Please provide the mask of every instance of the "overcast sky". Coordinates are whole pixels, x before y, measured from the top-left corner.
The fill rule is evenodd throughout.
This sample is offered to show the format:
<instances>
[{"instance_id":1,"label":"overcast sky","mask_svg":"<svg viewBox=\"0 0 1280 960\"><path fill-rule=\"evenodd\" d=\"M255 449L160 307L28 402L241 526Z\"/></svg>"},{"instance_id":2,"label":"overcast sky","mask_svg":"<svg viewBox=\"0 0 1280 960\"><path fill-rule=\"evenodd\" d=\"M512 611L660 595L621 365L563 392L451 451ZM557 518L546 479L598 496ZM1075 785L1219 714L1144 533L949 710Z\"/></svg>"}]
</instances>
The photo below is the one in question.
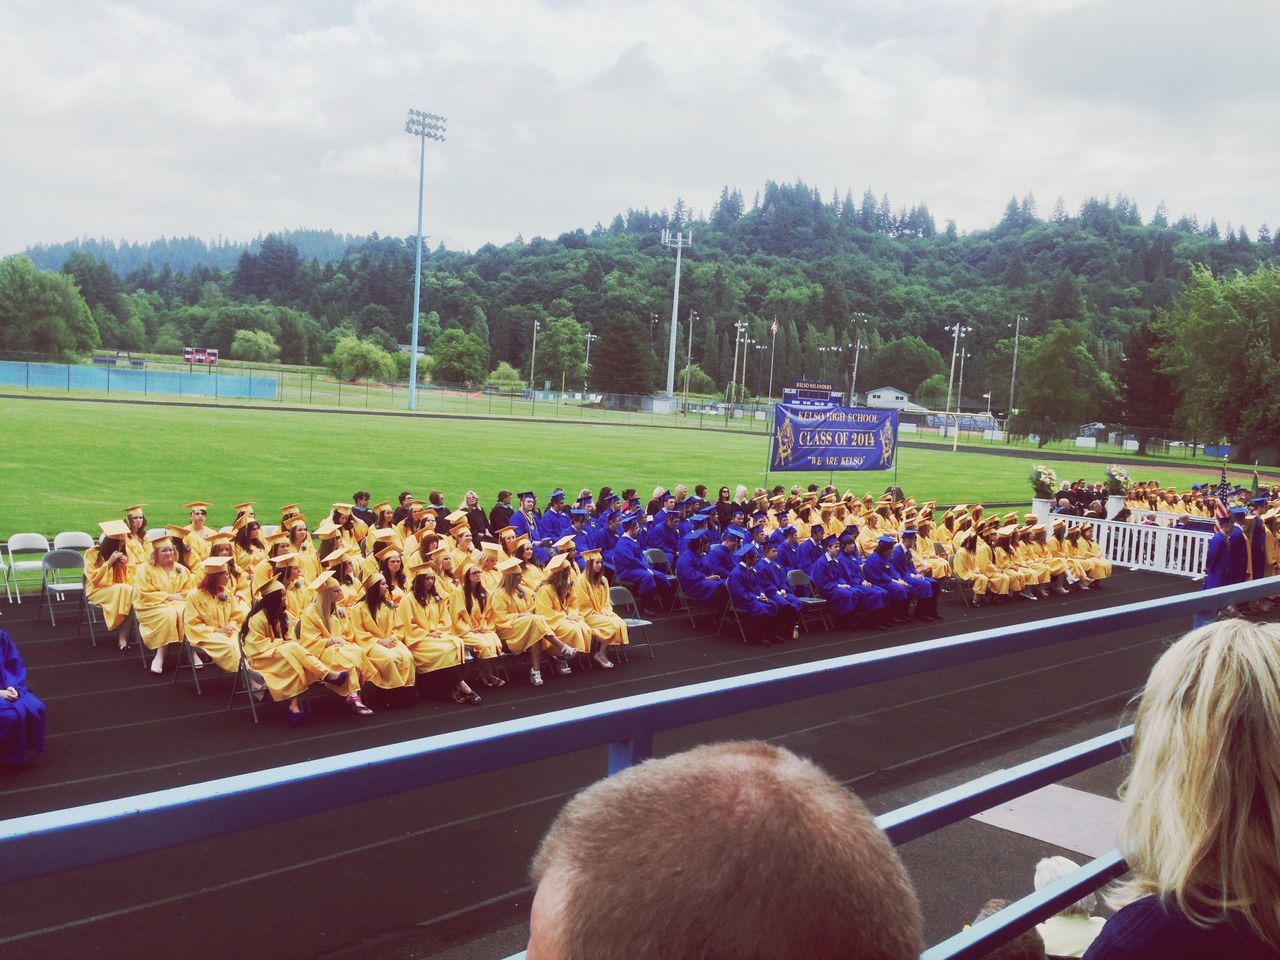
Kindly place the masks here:
<instances>
[{"instance_id":1,"label":"overcast sky","mask_svg":"<svg viewBox=\"0 0 1280 960\"><path fill-rule=\"evenodd\" d=\"M940 224L953 217L962 230L983 229L997 221L1010 195L1032 191L1044 216L1060 194L1073 211L1087 194L1129 194L1147 218L1156 206L1239 224L1280 223L1280 4L1267 0L876 0L613 2L472 2L292 0L152 2L3 0L0 17L0 254L83 235L144 241L165 234L240 239L291 226L410 236L415 228L418 149L402 127L408 107L448 115L448 142L428 145L426 233L456 249L590 226L628 207L670 208L677 196L707 213L724 183L741 187L748 201L765 180L803 180L823 190L888 192L894 207L926 201Z\"/></svg>"}]
</instances>

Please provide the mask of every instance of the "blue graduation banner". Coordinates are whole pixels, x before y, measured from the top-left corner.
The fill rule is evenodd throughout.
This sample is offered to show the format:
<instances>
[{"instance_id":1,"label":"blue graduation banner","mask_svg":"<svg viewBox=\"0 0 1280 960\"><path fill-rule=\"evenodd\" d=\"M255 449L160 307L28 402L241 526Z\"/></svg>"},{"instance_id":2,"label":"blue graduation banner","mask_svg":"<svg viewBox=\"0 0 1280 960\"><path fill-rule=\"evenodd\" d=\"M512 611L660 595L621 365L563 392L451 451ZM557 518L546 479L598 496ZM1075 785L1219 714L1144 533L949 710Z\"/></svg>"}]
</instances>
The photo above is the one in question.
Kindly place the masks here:
<instances>
[{"instance_id":1,"label":"blue graduation banner","mask_svg":"<svg viewBox=\"0 0 1280 960\"><path fill-rule=\"evenodd\" d=\"M899 411L835 406L819 408L776 403L771 471L879 470L892 468L896 445Z\"/></svg>"}]
</instances>

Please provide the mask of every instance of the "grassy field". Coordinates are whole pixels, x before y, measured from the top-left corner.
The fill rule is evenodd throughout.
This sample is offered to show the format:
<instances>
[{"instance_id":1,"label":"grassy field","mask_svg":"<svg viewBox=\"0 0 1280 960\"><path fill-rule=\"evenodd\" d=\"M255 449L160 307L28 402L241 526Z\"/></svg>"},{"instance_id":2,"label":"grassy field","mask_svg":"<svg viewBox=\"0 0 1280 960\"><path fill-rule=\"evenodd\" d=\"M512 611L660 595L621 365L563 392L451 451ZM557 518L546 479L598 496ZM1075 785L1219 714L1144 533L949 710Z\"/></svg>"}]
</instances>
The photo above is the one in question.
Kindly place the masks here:
<instances>
[{"instance_id":1,"label":"grassy field","mask_svg":"<svg viewBox=\"0 0 1280 960\"><path fill-rule=\"evenodd\" d=\"M511 423L298 412L210 409L0 398L0 418L5 425L4 457L0 461L0 539L15 531L96 530L95 522L118 516L119 508L138 501L147 503L152 524L186 520L181 504L197 497L214 503L211 520L220 525L230 521L229 506L243 499L257 500L263 516L273 518L279 505L297 501L315 521L333 501L346 501L358 487L390 500L403 488L422 496L436 487L455 505L467 489L476 489L487 508L498 489L535 489L543 497L558 484L567 489L634 486L646 497L659 483L762 484L768 440L757 436L575 423ZM1029 501L1028 460L972 453L899 448L898 483L914 497L944 502ZM894 480L893 472L836 473L840 488L879 493ZM1202 468L1144 470L1142 475L1184 487L1204 473ZM1098 464L1063 459L1046 461L1065 477L1102 477ZM826 482L826 474L773 473L769 483Z\"/></svg>"}]
</instances>

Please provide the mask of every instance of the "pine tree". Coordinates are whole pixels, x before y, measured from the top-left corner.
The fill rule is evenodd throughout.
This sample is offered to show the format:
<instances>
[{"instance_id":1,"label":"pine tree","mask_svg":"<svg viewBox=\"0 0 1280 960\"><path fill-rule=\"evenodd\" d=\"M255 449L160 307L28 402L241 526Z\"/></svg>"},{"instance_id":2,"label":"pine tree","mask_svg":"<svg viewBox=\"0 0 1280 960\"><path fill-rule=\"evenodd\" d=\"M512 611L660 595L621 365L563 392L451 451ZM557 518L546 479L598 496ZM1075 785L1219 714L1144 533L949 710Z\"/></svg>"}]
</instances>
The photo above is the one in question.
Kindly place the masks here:
<instances>
[{"instance_id":1,"label":"pine tree","mask_svg":"<svg viewBox=\"0 0 1280 960\"><path fill-rule=\"evenodd\" d=\"M1053 221L1058 224L1065 224L1069 219L1063 198L1060 194L1056 200L1053 210L1052 217Z\"/></svg>"}]
</instances>

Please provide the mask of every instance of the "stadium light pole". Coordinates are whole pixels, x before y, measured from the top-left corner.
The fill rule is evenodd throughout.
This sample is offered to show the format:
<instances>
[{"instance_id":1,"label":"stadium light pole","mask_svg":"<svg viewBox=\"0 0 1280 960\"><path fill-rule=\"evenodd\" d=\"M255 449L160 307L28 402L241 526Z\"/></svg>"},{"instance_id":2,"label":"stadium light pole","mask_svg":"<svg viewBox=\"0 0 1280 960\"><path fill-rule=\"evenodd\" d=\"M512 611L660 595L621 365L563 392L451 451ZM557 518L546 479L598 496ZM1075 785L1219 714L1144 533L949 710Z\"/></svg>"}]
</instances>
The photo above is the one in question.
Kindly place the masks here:
<instances>
[{"instance_id":1,"label":"stadium light pole","mask_svg":"<svg viewBox=\"0 0 1280 960\"><path fill-rule=\"evenodd\" d=\"M536 353L536 346L537 336L540 325L540 323L536 318L533 322L533 335L531 351L530 376L530 390L532 395L534 389L534 384Z\"/></svg>"},{"instance_id":2,"label":"stadium light pole","mask_svg":"<svg viewBox=\"0 0 1280 960\"><path fill-rule=\"evenodd\" d=\"M855 329L854 334L855 346L854 344L855 353L851 376L851 386L847 404L851 405L855 402L856 392L856 380L861 349L865 348L862 338L862 331L869 322L870 317L867 313L857 312L852 315ZM858 322L863 325L862 330L857 327Z\"/></svg>"},{"instance_id":3,"label":"stadium light pole","mask_svg":"<svg viewBox=\"0 0 1280 960\"><path fill-rule=\"evenodd\" d=\"M773 397L772 391L774 376L774 366L776 355L776 338L778 326L776 314L774 316L771 328L770 361L769 378L767 396L770 401Z\"/></svg>"},{"instance_id":4,"label":"stadium light pole","mask_svg":"<svg viewBox=\"0 0 1280 960\"><path fill-rule=\"evenodd\" d=\"M1025 319L1022 315L1017 315L1012 326L1015 333L1015 341L1011 373L1009 406L1007 416L1013 416L1015 393L1021 322Z\"/></svg>"},{"instance_id":5,"label":"stadium light pole","mask_svg":"<svg viewBox=\"0 0 1280 960\"><path fill-rule=\"evenodd\" d=\"M680 231L673 238L669 229L662 232L661 243L676 250L676 265L673 295L666 392L668 398L674 398L675 358L676 354L679 294L682 250L692 246L693 238L692 229L687 237Z\"/></svg>"},{"instance_id":6,"label":"stadium light pole","mask_svg":"<svg viewBox=\"0 0 1280 960\"><path fill-rule=\"evenodd\" d=\"M593 341L601 336L588 331L586 334L586 351L584 365L584 401L587 389L587 378L589 370L591 346Z\"/></svg>"},{"instance_id":7,"label":"stadium light pole","mask_svg":"<svg viewBox=\"0 0 1280 960\"><path fill-rule=\"evenodd\" d=\"M685 384L684 389L684 405L686 412L688 407L688 399L691 368L691 358L692 336L694 321L700 318L696 310L690 309L689 321Z\"/></svg>"},{"instance_id":8,"label":"stadium light pole","mask_svg":"<svg viewBox=\"0 0 1280 960\"><path fill-rule=\"evenodd\" d=\"M953 431L953 445L952 452L956 452L958 448L958 424L963 391L964 373L964 368L965 360L969 353L966 348L960 351L960 368L959 381L956 400L957 412L955 427Z\"/></svg>"},{"instance_id":9,"label":"stadium light pole","mask_svg":"<svg viewBox=\"0 0 1280 960\"><path fill-rule=\"evenodd\" d=\"M425 144L428 139L438 142L444 142L447 120L443 116L410 109L405 124L405 132L420 138L420 170L413 307L411 329L411 354L408 393L408 410L416 409L416 387L419 329L420 288L423 239L422 229L425 170Z\"/></svg>"},{"instance_id":10,"label":"stadium light pole","mask_svg":"<svg viewBox=\"0 0 1280 960\"><path fill-rule=\"evenodd\" d=\"M946 405L944 409L944 414L948 414L950 410L955 375L956 361L961 337L968 333L972 328L957 323L951 326L944 327L945 332L952 332L954 336Z\"/></svg>"}]
</instances>

